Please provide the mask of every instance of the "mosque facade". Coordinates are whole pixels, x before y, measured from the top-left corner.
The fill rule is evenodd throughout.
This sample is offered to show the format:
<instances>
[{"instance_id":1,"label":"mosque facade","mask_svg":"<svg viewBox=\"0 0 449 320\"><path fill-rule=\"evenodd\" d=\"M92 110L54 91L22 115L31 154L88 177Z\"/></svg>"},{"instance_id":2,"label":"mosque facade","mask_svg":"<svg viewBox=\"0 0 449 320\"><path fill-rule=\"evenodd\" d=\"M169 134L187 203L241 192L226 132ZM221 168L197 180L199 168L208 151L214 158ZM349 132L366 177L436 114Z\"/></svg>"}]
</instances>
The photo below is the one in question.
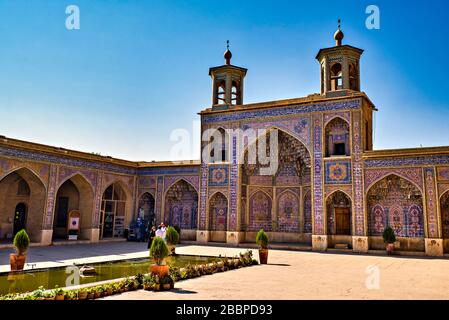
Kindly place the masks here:
<instances>
[{"instance_id":1,"label":"mosque facade","mask_svg":"<svg viewBox=\"0 0 449 320\"><path fill-rule=\"evenodd\" d=\"M182 239L201 243L220 242L235 246L247 242L254 242L257 231L263 228L268 234L271 242L304 244L316 251L345 247L360 252L386 249L381 235L387 226L392 226L398 240L396 246L400 251L423 252L432 256L440 256L449 252L449 147L442 147L384 150L373 150L373 113L378 110L360 87L360 60L364 50L342 43L343 33L339 27L334 36L335 46L318 50L317 57L320 74L320 92L299 98L248 104L244 103L244 81L247 70L231 64L232 55L228 48L225 53L225 64L208 70L212 80L212 105L200 112L202 137L201 161L169 162L136 162L0 137L0 243L9 244L17 231L25 227L35 245L50 245L76 238L79 242L93 242L124 238L138 217L150 224L163 222L180 227Z\"/></svg>"}]
</instances>

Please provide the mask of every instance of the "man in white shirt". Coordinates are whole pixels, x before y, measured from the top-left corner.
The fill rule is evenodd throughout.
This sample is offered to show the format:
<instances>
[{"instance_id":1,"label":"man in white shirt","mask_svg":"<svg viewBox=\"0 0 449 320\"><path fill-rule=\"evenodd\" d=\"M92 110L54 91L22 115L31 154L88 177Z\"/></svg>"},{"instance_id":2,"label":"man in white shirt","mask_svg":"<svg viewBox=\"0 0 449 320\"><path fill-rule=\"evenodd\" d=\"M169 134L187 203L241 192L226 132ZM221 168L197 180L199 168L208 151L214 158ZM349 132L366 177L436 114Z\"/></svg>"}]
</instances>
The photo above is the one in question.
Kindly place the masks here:
<instances>
[{"instance_id":1,"label":"man in white shirt","mask_svg":"<svg viewBox=\"0 0 449 320\"><path fill-rule=\"evenodd\" d=\"M162 230L161 231L161 226L159 226L155 233L156 238L157 237L160 237L164 239L164 235L165 236Z\"/></svg>"},{"instance_id":2,"label":"man in white shirt","mask_svg":"<svg viewBox=\"0 0 449 320\"><path fill-rule=\"evenodd\" d=\"M164 223L161 223L162 238L165 240L166 238L166 232L167 228Z\"/></svg>"}]
</instances>

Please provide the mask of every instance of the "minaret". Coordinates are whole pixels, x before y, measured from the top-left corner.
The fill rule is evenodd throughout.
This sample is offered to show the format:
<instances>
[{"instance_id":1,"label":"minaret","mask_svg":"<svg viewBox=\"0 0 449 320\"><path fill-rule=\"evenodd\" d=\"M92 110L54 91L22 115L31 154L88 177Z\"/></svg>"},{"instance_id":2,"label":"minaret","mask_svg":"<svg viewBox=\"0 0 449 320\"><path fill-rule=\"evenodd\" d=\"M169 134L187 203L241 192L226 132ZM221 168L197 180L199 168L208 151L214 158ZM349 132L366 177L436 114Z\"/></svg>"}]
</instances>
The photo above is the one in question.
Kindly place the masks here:
<instances>
[{"instance_id":1,"label":"minaret","mask_svg":"<svg viewBox=\"0 0 449 320\"><path fill-rule=\"evenodd\" d=\"M348 45L343 45L342 42L344 35L341 29L341 21L339 18L338 23L338 28L334 34L335 46L328 48L320 49L316 57L320 64L321 82L321 95L330 96L340 96L349 94L352 91L360 91L360 58L364 50Z\"/></svg>"},{"instance_id":2,"label":"minaret","mask_svg":"<svg viewBox=\"0 0 449 320\"><path fill-rule=\"evenodd\" d=\"M218 109L222 110L231 108L236 105L243 105L243 98L244 78L247 72L247 69L235 66L231 64L232 54L229 48L229 41L228 39L224 56L225 64L221 66L210 68L209 73L212 79L213 88L212 89L212 105L213 109Z\"/></svg>"}]
</instances>

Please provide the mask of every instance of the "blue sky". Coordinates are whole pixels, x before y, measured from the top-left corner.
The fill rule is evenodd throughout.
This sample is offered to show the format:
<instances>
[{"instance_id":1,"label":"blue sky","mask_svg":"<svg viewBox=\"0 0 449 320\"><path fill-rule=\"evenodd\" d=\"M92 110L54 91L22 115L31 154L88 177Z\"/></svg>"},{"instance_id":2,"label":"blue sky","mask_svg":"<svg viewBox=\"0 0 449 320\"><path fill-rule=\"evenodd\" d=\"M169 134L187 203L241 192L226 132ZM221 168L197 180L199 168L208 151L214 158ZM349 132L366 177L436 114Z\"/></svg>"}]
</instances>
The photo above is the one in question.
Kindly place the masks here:
<instances>
[{"instance_id":1,"label":"blue sky","mask_svg":"<svg viewBox=\"0 0 449 320\"><path fill-rule=\"evenodd\" d=\"M230 40L234 64L249 69L245 84L245 103L299 97L319 91L319 69L315 56L319 48L332 46L336 22L340 16L345 37L344 43L363 48L361 71L362 88L379 109L376 116L375 149L449 145L449 67L447 56L449 48L449 3L445 1L318 1L217 1L211 0L165 1L0 0L0 134L15 138L133 160L170 160L170 132L181 127L194 132L194 122L199 120L197 112L211 105L211 86L208 67L222 65L226 39ZM380 30L368 30L365 26L365 9L370 3L380 7ZM80 30L65 29L66 7L73 4L80 8ZM192 149L191 158L199 158L199 153ZM194 143L200 138L193 135Z\"/></svg>"}]
</instances>

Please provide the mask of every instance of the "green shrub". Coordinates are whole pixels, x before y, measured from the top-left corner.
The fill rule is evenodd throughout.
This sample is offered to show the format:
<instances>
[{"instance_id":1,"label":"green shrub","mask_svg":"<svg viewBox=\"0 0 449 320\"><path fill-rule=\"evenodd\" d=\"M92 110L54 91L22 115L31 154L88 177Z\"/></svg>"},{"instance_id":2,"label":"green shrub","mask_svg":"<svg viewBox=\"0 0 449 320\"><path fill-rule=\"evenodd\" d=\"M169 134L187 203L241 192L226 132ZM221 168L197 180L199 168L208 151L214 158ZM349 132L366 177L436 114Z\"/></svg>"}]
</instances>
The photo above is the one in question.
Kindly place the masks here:
<instances>
[{"instance_id":1,"label":"green shrub","mask_svg":"<svg viewBox=\"0 0 449 320\"><path fill-rule=\"evenodd\" d=\"M28 235L24 229L22 229L15 235L13 243L16 248L19 255L24 254L27 250L29 246L30 242L30 239Z\"/></svg>"},{"instance_id":2,"label":"green shrub","mask_svg":"<svg viewBox=\"0 0 449 320\"><path fill-rule=\"evenodd\" d=\"M383 232L383 239L385 243L392 243L396 242L396 238L394 232L394 230L389 226L385 228Z\"/></svg>"},{"instance_id":3,"label":"green shrub","mask_svg":"<svg viewBox=\"0 0 449 320\"><path fill-rule=\"evenodd\" d=\"M155 260L156 264L161 265L163 261L170 253L169 249L163 239L159 237L155 237L152 243L150 250L150 257L151 257Z\"/></svg>"},{"instance_id":4,"label":"green shrub","mask_svg":"<svg viewBox=\"0 0 449 320\"><path fill-rule=\"evenodd\" d=\"M167 228L166 233L166 238L167 244L171 245L175 245L179 243L179 234L175 228L171 226Z\"/></svg>"},{"instance_id":5,"label":"green shrub","mask_svg":"<svg viewBox=\"0 0 449 320\"><path fill-rule=\"evenodd\" d=\"M181 235L181 229L178 225L174 225L173 227L178 233L180 237Z\"/></svg>"},{"instance_id":6,"label":"green shrub","mask_svg":"<svg viewBox=\"0 0 449 320\"><path fill-rule=\"evenodd\" d=\"M269 240L267 235L263 229L260 229L258 233L257 234L256 239L256 243L263 249L267 249L268 247Z\"/></svg>"}]
</instances>

